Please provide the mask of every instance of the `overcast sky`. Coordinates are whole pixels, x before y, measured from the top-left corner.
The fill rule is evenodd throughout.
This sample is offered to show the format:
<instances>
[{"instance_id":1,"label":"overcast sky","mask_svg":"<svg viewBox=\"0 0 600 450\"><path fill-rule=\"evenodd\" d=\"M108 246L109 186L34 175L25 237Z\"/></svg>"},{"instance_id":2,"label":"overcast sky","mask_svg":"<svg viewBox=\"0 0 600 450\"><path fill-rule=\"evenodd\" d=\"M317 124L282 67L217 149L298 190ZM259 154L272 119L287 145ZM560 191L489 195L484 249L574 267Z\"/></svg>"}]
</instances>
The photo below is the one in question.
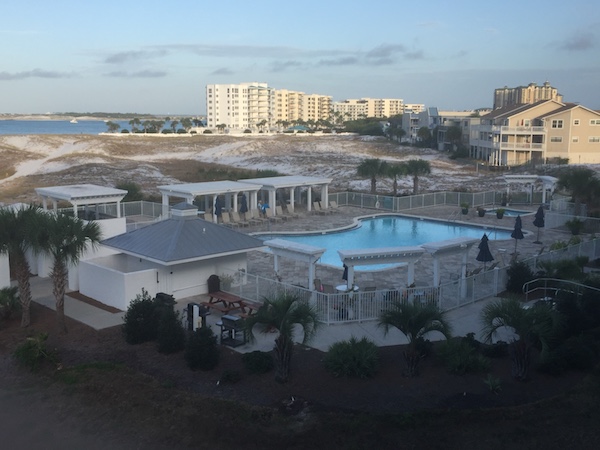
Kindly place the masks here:
<instances>
[{"instance_id":1,"label":"overcast sky","mask_svg":"<svg viewBox=\"0 0 600 450\"><path fill-rule=\"evenodd\" d=\"M3 1L0 17L0 113L89 112L127 112L165 114L205 114L205 85L216 83L266 82L272 87L333 96L334 102L349 98L402 98L407 103L422 103L442 109L461 110L492 106L494 88L549 82L569 101L600 110L600 4L595 1L565 0L443 1L409 2L390 0L217 1L104 1L31 0L25 3Z\"/></svg>"}]
</instances>

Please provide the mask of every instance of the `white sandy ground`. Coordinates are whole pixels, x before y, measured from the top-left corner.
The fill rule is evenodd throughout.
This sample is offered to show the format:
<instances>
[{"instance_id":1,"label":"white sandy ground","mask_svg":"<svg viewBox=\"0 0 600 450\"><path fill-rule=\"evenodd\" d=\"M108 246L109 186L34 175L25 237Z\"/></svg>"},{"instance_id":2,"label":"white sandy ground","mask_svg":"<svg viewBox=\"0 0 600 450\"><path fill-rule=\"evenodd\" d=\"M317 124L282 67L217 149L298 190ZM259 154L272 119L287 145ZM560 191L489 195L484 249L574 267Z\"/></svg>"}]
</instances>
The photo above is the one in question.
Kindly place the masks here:
<instances>
[{"instance_id":1,"label":"white sandy ground","mask_svg":"<svg viewBox=\"0 0 600 450\"><path fill-rule=\"evenodd\" d=\"M418 158L430 161L432 168L431 175L420 177L421 192L460 189L479 191L490 189L503 189L505 185L500 174L483 172L477 176L474 164L465 165L449 159L447 154L432 150L400 146L381 138L350 136L292 136L288 135L243 137L202 135L165 140L146 136L90 136L68 135L55 136L35 135L31 136L0 136L0 176L13 168L15 174L0 179L0 189L32 175L43 175L43 186L73 184L72 179L61 176L63 171L85 165L80 175L79 183L100 181L108 185L116 185L124 175L116 169L127 163L130 179L144 186L176 183L180 181L163 175L160 170L160 162L177 160L192 160L228 165L248 169L274 169L284 174L332 177L332 191L349 189L366 191L370 190L370 180L357 178L356 168L365 158L379 158L394 163ZM393 180L382 177L378 182L378 193L391 193ZM412 177L400 177L398 183L400 192L412 191Z\"/></svg>"}]
</instances>

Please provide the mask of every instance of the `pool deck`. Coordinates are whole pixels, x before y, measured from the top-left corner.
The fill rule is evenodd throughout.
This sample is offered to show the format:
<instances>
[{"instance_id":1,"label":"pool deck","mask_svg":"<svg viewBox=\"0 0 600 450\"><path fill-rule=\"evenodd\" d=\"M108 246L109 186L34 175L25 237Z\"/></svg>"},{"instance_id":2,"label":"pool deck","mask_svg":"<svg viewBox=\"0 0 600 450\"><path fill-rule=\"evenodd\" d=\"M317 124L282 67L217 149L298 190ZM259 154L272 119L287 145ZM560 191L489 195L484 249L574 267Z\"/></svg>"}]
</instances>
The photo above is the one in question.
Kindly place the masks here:
<instances>
[{"instance_id":1,"label":"pool deck","mask_svg":"<svg viewBox=\"0 0 600 450\"><path fill-rule=\"evenodd\" d=\"M250 233L296 232L301 231L322 231L341 228L353 225L355 218L364 216L371 217L378 214L385 214L378 210L370 210L352 207L339 207L336 212L328 215L305 214L301 217L278 223L263 224L259 226L242 228L239 230ZM467 215L460 214L460 208L453 206L436 206L402 211L403 215L427 219L433 219L486 227L481 231L490 234L495 229L501 228L512 231L515 221L515 217L506 217L499 219L492 215L478 217L476 209L471 209ZM543 244L533 244L537 237L537 228L533 226L533 216L523 216L522 221L525 238L516 243L519 259L537 255L544 246L546 252L550 244L558 240L568 240L571 236L567 232L543 228L540 234L540 240ZM407 274L407 267L399 267L380 271L355 271L355 284L362 287L374 286L378 289L398 289L406 286ZM308 287L307 264L280 258L280 266L279 275L283 282ZM274 279L273 254L258 251L249 253L248 272ZM420 286L433 285L433 258L426 252L415 265L415 285ZM491 240L489 246L492 254L501 267L508 265L515 248L515 240ZM444 256L440 260L440 275L441 283L447 282L459 275L461 264L461 256ZM342 277L343 269L317 264L316 277L323 283L337 285L343 282ZM470 271L483 265L476 260L478 248L474 244L469 254L467 268ZM537 211L537 206L527 207L520 205L514 209Z\"/></svg>"},{"instance_id":2,"label":"pool deck","mask_svg":"<svg viewBox=\"0 0 600 450\"><path fill-rule=\"evenodd\" d=\"M336 212L328 215L307 214L281 223L273 223L239 229L244 232L251 233L259 232L321 231L353 225L355 217L372 216L382 212L351 207L340 207ZM397 330L392 328L387 336L375 321L359 323L328 325L322 325L314 339L308 345L326 352L331 344L354 336L358 338L365 336L380 346L407 344L406 338ZM511 230L515 224L513 218L498 219L494 216L477 217L477 211L470 211L467 216L457 215L458 207L440 206L406 211L402 214L418 217L447 220L451 217L458 223L482 225L492 229L499 226ZM112 313L67 296L65 300L65 314L97 330L117 326L123 323L123 312ZM471 332L481 339L481 325L479 319L481 308L494 299L493 297L448 312L447 317L452 325L454 335L463 336ZM523 220L523 229L531 232L518 242L518 252L521 258L537 254L543 245L546 249L556 240L569 240L570 234L555 230L542 229L540 239L544 244L535 244L537 230L532 224L533 219L527 216ZM379 289L404 287L406 283L406 268L395 268L382 271L356 271L355 276L357 286L374 286ZM281 258L279 275L285 283L307 285L307 268L305 264ZM249 253L248 272L270 278L274 278L272 254L260 251ZM34 277L31 279L33 300L54 310L51 279ZM415 271L417 285L430 285L433 279L432 258L426 253L418 262ZM263 334L258 333L254 341L236 348L240 352L248 352L256 350L272 351L275 336L271 333ZM489 241L491 251L495 258L507 264L516 244L512 239L507 241ZM315 275L324 282L335 285L342 283L342 269L327 267L319 265ZM460 271L459 257L444 257L441 265L442 283ZM206 300L206 295L180 299L178 309L183 309L188 302L200 302ZM207 316L207 323L216 334L220 331L217 323L220 318L218 314ZM475 258L478 250L475 245L469 256L469 271L481 265ZM500 339L506 340L508 336L500 335ZM429 336L433 341L440 336ZM500 249L506 250L503 255Z\"/></svg>"}]
</instances>

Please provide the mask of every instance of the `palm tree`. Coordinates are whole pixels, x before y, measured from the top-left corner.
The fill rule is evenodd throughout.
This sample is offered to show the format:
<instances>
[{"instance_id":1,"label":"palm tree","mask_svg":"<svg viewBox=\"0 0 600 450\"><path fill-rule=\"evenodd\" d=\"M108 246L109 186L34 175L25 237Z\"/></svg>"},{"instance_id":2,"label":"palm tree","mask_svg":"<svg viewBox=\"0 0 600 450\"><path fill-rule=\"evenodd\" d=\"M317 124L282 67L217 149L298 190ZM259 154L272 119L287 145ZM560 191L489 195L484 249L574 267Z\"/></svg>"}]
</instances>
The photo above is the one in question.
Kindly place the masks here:
<instances>
[{"instance_id":1,"label":"palm tree","mask_svg":"<svg viewBox=\"0 0 600 450\"><path fill-rule=\"evenodd\" d=\"M176 129L178 124L179 126L179 121L176 120L172 120L170 124L171 130L172 128L173 133L176 133Z\"/></svg>"},{"instance_id":2,"label":"palm tree","mask_svg":"<svg viewBox=\"0 0 600 450\"><path fill-rule=\"evenodd\" d=\"M223 133L224 129L228 126L226 124L222 123L223 124L218 124L216 127L220 133Z\"/></svg>"},{"instance_id":3,"label":"palm tree","mask_svg":"<svg viewBox=\"0 0 600 450\"><path fill-rule=\"evenodd\" d=\"M26 255L30 251L35 255L41 251L40 232L45 228L41 225L45 216L42 210L34 206L30 207L16 211L6 208L0 208L0 253L8 254L16 276L22 313L21 320L21 327L28 327L30 323L30 306L32 298L30 283L30 266Z\"/></svg>"},{"instance_id":4,"label":"palm tree","mask_svg":"<svg viewBox=\"0 0 600 450\"><path fill-rule=\"evenodd\" d=\"M440 311L436 305L429 304L413 303L399 299L392 303L390 309L382 313L379 320L379 325L384 327L384 330L387 335L390 327L395 327L407 337L409 343L403 354L407 367L407 376L414 376L417 374L418 364L424 355L419 347L419 343L427 333L434 331L438 331L448 340L451 336L451 325L446 321L444 312Z\"/></svg>"},{"instance_id":5,"label":"palm tree","mask_svg":"<svg viewBox=\"0 0 600 450\"><path fill-rule=\"evenodd\" d=\"M190 118L186 117L184 118L182 118L180 123L187 133L192 127L192 121Z\"/></svg>"},{"instance_id":6,"label":"palm tree","mask_svg":"<svg viewBox=\"0 0 600 450\"><path fill-rule=\"evenodd\" d=\"M419 177L431 173L431 166L429 161L419 159L417 160L409 160L406 164L406 174L413 176L413 195L418 194L419 188Z\"/></svg>"},{"instance_id":7,"label":"palm tree","mask_svg":"<svg viewBox=\"0 0 600 450\"><path fill-rule=\"evenodd\" d=\"M141 122L139 118L133 118L128 122L131 127L131 131L132 133L136 133L138 130L137 126L139 126Z\"/></svg>"},{"instance_id":8,"label":"palm tree","mask_svg":"<svg viewBox=\"0 0 600 450\"><path fill-rule=\"evenodd\" d=\"M560 173L558 181L558 187L570 191L572 198L575 203L575 213L579 216L582 202L586 202L591 204L596 202L600 196L600 181L597 177L595 171L586 167L573 167L565 170ZM593 206L588 204L588 207Z\"/></svg>"},{"instance_id":9,"label":"palm tree","mask_svg":"<svg viewBox=\"0 0 600 450\"><path fill-rule=\"evenodd\" d=\"M377 177L386 174L387 168L387 163L379 159L366 159L358 166L357 170L357 174L362 177L366 177L370 178L371 182L371 194L375 194L376 192Z\"/></svg>"},{"instance_id":10,"label":"palm tree","mask_svg":"<svg viewBox=\"0 0 600 450\"><path fill-rule=\"evenodd\" d=\"M275 341L276 371L275 377L276 381L283 383L287 382L289 378L290 366L294 343L294 329L297 324L303 329L303 344L309 341L314 335L318 325L316 311L306 302L301 300L298 296L288 293L282 293L272 298L265 298L263 304L255 314L246 319L246 328L249 332L251 338L253 338L253 329L257 324L261 324L261 331L265 333L276 329L279 333Z\"/></svg>"},{"instance_id":11,"label":"palm tree","mask_svg":"<svg viewBox=\"0 0 600 450\"><path fill-rule=\"evenodd\" d=\"M47 217L46 233L42 243L43 248L53 259L50 277L53 283L53 292L56 302L57 319L59 330L64 333L68 332L64 318L64 297L68 280L68 272L69 266L77 264L89 245L93 247L100 241L101 235L100 227L97 222L86 222L78 218L61 214L52 214Z\"/></svg>"},{"instance_id":12,"label":"palm tree","mask_svg":"<svg viewBox=\"0 0 600 450\"><path fill-rule=\"evenodd\" d=\"M537 305L528 309L523 308L518 300L513 298L495 301L485 306L481 314L481 319L484 325L483 332L484 341L491 343L494 335L501 327L511 328L515 334L510 343L510 355L512 363L512 374L515 379L523 381L528 378L531 351L534 346L541 345L542 352L547 351L551 342L559 327L559 317L548 305Z\"/></svg>"},{"instance_id":13,"label":"palm tree","mask_svg":"<svg viewBox=\"0 0 600 450\"><path fill-rule=\"evenodd\" d=\"M398 185L398 177L403 176L407 174L407 168L405 163L401 163L399 164L391 164L387 166L387 175L393 179L393 195L397 197Z\"/></svg>"}]
</instances>

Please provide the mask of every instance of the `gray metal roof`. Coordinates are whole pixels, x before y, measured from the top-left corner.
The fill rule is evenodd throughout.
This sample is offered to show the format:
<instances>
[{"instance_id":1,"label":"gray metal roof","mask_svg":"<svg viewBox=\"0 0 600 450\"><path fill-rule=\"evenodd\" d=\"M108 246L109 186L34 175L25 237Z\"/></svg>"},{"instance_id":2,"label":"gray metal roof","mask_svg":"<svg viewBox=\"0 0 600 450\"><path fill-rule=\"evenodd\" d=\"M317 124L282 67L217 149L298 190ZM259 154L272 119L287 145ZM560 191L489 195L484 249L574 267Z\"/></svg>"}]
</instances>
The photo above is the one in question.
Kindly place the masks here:
<instances>
[{"instance_id":1,"label":"gray metal roof","mask_svg":"<svg viewBox=\"0 0 600 450\"><path fill-rule=\"evenodd\" d=\"M244 180L236 181L223 180L223 181L204 182L181 184L166 185L158 186L159 191L163 194L175 196L179 195L183 197L190 196L196 197L194 196L221 194L230 192L257 191L261 188L252 183L244 183Z\"/></svg>"},{"instance_id":2,"label":"gray metal roof","mask_svg":"<svg viewBox=\"0 0 600 450\"><path fill-rule=\"evenodd\" d=\"M207 259L215 257L241 253L264 247L264 242L256 238L220 225L209 222L199 218L186 219L181 217L177 217L152 224L143 228L104 240L102 244L127 254L168 266L188 262Z\"/></svg>"}]
</instances>

